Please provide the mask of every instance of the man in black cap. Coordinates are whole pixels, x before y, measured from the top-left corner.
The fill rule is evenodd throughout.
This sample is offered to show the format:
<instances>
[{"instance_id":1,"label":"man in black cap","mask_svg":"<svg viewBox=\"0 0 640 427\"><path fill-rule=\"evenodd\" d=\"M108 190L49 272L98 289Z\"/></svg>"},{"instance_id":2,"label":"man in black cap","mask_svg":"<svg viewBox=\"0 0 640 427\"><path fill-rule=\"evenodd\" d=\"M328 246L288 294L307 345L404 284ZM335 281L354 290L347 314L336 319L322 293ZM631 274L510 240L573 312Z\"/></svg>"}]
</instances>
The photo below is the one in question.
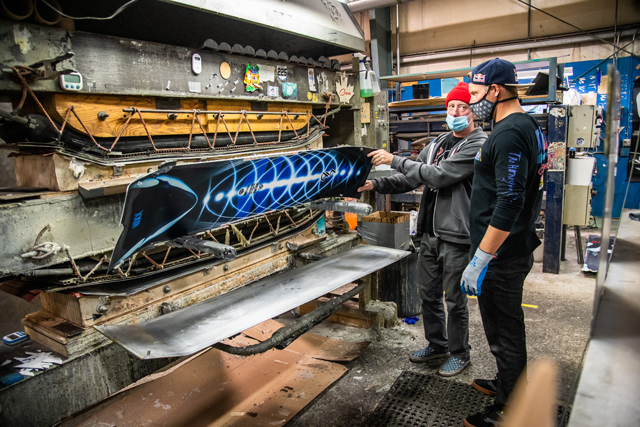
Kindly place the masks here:
<instances>
[{"instance_id":1,"label":"man in black cap","mask_svg":"<svg viewBox=\"0 0 640 427\"><path fill-rule=\"evenodd\" d=\"M526 367L527 359L524 315L521 306L524 281L533 264L533 251L540 243L535 232L535 225L542 199L542 177L547 161L547 145L545 136L535 120L522 109L518 100L516 67L512 63L497 58L480 64L473 70L469 87L472 111L479 120L495 120L493 131L475 158L475 170L471 197L470 230L472 259L463 273L461 284L463 292L477 296L485 333L492 353L496 359L498 372L494 380L475 379L472 386L485 394L496 395L495 403L484 411L466 418L463 424L468 427L493 427L502 420L504 406L519 377Z\"/></svg>"}]
</instances>

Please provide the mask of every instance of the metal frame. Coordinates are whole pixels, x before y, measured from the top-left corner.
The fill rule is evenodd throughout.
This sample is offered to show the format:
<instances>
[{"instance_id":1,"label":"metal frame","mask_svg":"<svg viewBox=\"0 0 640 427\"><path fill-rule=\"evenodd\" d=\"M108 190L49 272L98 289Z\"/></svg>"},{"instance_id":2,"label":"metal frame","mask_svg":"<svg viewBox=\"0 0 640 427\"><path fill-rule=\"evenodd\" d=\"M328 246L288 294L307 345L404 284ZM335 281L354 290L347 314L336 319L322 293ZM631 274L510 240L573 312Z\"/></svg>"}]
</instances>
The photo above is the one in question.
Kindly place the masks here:
<instances>
[{"instance_id":1,"label":"metal frame","mask_svg":"<svg viewBox=\"0 0 640 427\"><path fill-rule=\"evenodd\" d=\"M272 276L206 301L143 323L123 326L104 325L94 327L99 331L138 357L144 359L189 355L289 310L381 269L409 255L410 252L361 244L350 251L329 257L279 275Z\"/></svg>"},{"instance_id":2,"label":"metal frame","mask_svg":"<svg viewBox=\"0 0 640 427\"><path fill-rule=\"evenodd\" d=\"M555 70L555 76L564 79L564 64L558 64L556 57L547 58L527 61L514 62L518 71L524 70L540 68L548 66L550 75L548 96L544 97L525 99L522 103L523 105L552 104L557 102L557 83L555 78L551 78L552 70ZM393 76L386 76L380 77L380 80L385 80L391 82L411 82L415 81L441 79L452 77L463 77L473 70L472 68L457 69L433 72L417 73ZM441 111L445 110L444 106L442 104L429 106L390 108L390 113L408 113L430 111Z\"/></svg>"}]
</instances>

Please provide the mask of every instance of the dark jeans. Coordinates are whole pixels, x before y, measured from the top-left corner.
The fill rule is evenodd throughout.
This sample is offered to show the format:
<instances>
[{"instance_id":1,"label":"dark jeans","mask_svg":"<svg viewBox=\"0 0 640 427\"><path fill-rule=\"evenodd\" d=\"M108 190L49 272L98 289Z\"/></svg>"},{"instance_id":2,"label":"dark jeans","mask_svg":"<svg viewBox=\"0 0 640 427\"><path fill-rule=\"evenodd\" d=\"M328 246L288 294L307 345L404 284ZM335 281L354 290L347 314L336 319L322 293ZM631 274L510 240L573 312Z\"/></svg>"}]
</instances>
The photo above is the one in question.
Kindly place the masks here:
<instances>
[{"instance_id":1,"label":"dark jeans","mask_svg":"<svg viewBox=\"0 0 640 427\"><path fill-rule=\"evenodd\" d=\"M434 348L443 351L449 351L452 355L460 357L468 356L470 352L468 327L469 321L469 315L467 305L467 297L461 292L460 283L462 274L469 262L470 245L450 243L442 240L425 232L421 238L420 255L418 265L419 288L422 301L422 309L425 337ZM443 301L443 291L447 307L448 319L446 319Z\"/></svg>"},{"instance_id":2,"label":"dark jeans","mask_svg":"<svg viewBox=\"0 0 640 427\"><path fill-rule=\"evenodd\" d=\"M525 331L524 314L521 306L524 280L533 266L533 255L529 254L519 258L507 260L500 263L490 262L485 278L481 286L481 293L478 297L479 307L486 336L492 353L496 359L498 371L497 395L495 399L495 405L504 406L517 381L527 364L526 337Z\"/></svg>"}]
</instances>

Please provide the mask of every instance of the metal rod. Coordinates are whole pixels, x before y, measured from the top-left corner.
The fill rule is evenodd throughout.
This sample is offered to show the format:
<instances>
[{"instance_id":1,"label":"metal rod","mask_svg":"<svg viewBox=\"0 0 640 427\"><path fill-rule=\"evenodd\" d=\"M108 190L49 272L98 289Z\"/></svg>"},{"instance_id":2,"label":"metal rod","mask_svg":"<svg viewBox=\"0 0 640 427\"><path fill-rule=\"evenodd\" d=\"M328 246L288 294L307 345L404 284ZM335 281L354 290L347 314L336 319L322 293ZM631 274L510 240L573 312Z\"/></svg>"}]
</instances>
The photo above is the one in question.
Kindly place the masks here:
<instances>
[{"instance_id":1,"label":"metal rod","mask_svg":"<svg viewBox=\"0 0 640 427\"><path fill-rule=\"evenodd\" d=\"M531 0L528 0L529 5L528 10L528 32L527 39L530 40L531 36ZM527 51L527 60L530 60L530 48L528 48Z\"/></svg>"},{"instance_id":2,"label":"metal rod","mask_svg":"<svg viewBox=\"0 0 640 427\"><path fill-rule=\"evenodd\" d=\"M401 61L400 54L400 49L399 45L400 41L399 30L399 6L400 5L396 4L396 53L397 71L397 75L400 75L400 65ZM396 93L396 101L397 101L401 100L400 99L398 95L400 94Z\"/></svg>"},{"instance_id":3,"label":"metal rod","mask_svg":"<svg viewBox=\"0 0 640 427\"><path fill-rule=\"evenodd\" d=\"M193 114L193 110L174 110L152 109L143 109L125 108L121 111L126 112L133 112L135 111L143 113L165 113L188 114ZM223 111L217 110L213 111L205 110L198 110L197 114L242 114L242 111ZM281 115L289 113L284 111L280 112L256 111L246 111L245 114L258 115Z\"/></svg>"},{"instance_id":4,"label":"metal rod","mask_svg":"<svg viewBox=\"0 0 640 427\"><path fill-rule=\"evenodd\" d=\"M598 272L596 278L596 286L592 319L595 319L598 309L603 290L608 268L608 252L611 229L612 212L615 189L615 176L617 167L618 155L618 125L620 117L620 74L613 64L609 64L608 69L608 78L606 120L606 133L604 147L604 153L608 160L605 189L602 230L598 264Z\"/></svg>"}]
</instances>

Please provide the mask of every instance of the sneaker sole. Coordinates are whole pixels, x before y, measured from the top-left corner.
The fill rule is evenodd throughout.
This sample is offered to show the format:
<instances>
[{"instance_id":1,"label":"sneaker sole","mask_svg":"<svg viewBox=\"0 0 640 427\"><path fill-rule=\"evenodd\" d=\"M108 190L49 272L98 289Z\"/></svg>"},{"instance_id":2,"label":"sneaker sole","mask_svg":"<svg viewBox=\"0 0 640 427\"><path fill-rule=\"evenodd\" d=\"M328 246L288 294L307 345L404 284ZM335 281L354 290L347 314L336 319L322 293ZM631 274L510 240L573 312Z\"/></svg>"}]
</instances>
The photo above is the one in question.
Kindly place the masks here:
<instances>
[{"instance_id":1,"label":"sneaker sole","mask_svg":"<svg viewBox=\"0 0 640 427\"><path fill-rule=\"evenodd\" d=\"M458 375L464 371L471 363L469 360L463 367L458 370L450 372L443 371L439 370L438 374L444 377L450 377Z\"/></svg>"},{"instance_id":2,"label":"sneaker sole","mask_svg":"<svg viewBox=\"0 0 640 427\"><path fill-rule=\"evenodd\" d=\"M415 358L412 356L409 357L410 361L416 363L421 363L430 361L441 358L449 357L450 353L443 353L441 354L434 355L426 358Z\"/></svg>"},{"instance_id":3,"label":"sneaker sole","mask_svg":"<svg viewBox=\"0 0 640 427\"><path fill-rule=\"evenodd\" d=\"M474 379L472 386L472 387L478 391L484 394L491 396L495 396L497 393L493 391L486 389L477 384Z\"/></svg>"}]
</instances>

